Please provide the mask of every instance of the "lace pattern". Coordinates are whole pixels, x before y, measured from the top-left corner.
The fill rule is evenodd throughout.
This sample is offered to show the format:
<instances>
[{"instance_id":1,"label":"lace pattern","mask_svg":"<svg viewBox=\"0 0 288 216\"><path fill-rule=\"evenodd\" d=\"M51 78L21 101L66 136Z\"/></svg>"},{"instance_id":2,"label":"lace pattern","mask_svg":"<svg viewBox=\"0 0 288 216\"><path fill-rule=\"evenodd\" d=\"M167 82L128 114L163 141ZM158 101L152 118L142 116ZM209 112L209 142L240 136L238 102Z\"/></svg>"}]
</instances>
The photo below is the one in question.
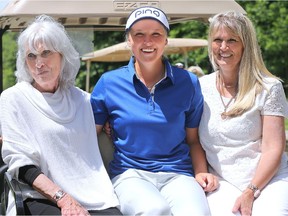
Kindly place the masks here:
<instances>
[{"instance_id":1,"label":"lace pattern","mask_svg":"<svg viewBox=\"0 0 288 216\"><path fill-rule=\"evenodd\" d=\"M222 119L221 114L223 111L223 105L220 99L219 94L216 88L216 75L214 73L200 78L200 82L204 99L204 109L199 128L199 133L200 141L206 153L207 160L211 166L213 173L234 185L240 189L245 189L250 182L255 172L261 155L262 133L262 115L288 116L288 105L282 85L279 81L273 78L265 78L265 89L256 98L254 106L240 116L234 118ZM282 161L277 176L284 172L288 173L287 155L283 155Z\"/></svg>"},{"instance_id":2,"label":"lace pattern","mask_svg":"<svg viewBox=\"0 0 288 216\"><path fill-rule=\"evenodd\" d=\"M267 95L267 99L263 108L263 114L272 114L272 113L286 117L288 116L287 107L287 103L285 95L284 90L281 83L279 82L278 82L272 86L269 93Z\"/></svg>"}]
</instances>

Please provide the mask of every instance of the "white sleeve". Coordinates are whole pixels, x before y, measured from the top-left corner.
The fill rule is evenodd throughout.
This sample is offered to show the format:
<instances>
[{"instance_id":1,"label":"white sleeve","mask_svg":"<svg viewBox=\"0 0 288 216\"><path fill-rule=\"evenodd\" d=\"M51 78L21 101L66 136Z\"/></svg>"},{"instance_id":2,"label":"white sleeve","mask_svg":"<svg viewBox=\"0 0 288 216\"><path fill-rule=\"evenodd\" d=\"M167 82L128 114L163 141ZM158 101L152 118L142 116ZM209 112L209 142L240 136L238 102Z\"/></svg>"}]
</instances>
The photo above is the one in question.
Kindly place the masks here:
<instances>
[{"instance_id":1,"label":"white sleeve","mask_svg":"<svg viewBox=\"0 0 288 216\"><path fill-rule=\"evenodd\" d=\"M271 86L269 93L268 93L266 98L265 103L262 110L262 115L273 115L288 117L288 105L284 90L281 82L278 81Z\"/></svg>"}]
</instances>

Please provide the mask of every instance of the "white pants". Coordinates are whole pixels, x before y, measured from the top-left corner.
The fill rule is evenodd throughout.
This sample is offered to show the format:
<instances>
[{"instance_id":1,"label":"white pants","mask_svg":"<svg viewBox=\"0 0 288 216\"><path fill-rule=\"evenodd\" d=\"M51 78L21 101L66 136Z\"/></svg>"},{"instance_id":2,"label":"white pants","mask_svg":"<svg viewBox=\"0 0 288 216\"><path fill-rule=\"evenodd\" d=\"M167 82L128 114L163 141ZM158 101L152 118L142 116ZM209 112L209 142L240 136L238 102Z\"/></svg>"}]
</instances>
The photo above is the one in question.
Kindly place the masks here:
<instances>
[{"instance_id":1,"label":"white pants","mask_svg":"<svg viewBox=\"0 0 288 216\"><path fill-rule=\"evenodd\" d=\"M162 172L156 173L139 170L131 169L111 179L120 202L120 210L125 215L144 215L151 216L170 215L183 216L187 215L200 216L206 216L210 215L208 203L204 192L200 185L196 181L194 177L172 173L168 173Z\"/></svg>"},{"instance_id":2,"label":"white pants","mask_svg":"<svg viewBox=\"0 0 288 216\"><path fill-rule=\"evenodd\" d=\"M283 180L279 180L274 182L271 182L261 191L261 195L253 202L252 216L288 216L288 182ZM207 197L210 208L211 214L213 216L229 216L242 215L238 212L235 214L232 213L232 209L237 198L243 193L237 188L226 181L220 180L220 185L217 191L208 194Z\"/></svg>"}]
</instances>

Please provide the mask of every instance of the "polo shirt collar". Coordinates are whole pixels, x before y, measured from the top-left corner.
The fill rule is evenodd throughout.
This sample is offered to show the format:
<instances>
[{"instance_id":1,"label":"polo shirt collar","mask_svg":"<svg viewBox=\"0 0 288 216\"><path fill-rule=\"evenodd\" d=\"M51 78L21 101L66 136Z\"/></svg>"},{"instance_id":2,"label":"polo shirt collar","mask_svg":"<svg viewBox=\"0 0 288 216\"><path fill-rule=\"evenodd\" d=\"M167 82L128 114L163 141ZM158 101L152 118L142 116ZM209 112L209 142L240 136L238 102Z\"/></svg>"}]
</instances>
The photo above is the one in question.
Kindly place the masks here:
<instances>
[{"instance_id":1,"label":"polo shirt collar","mask_svg":"<svg viewBox=\"0 0 288 216\"><path fill-rule=\"evenodd\" d=\"M173 85L175 81L174 80L173 72L173 68L166 57L163 56L163 60L165 65L166 74L167 78L171 80L171 81ZM128 69L130 74L134 77L138 79L136 73L134 65L135 59L133 55L130 59L130 60L128 64Z\"/></svg>"}]
</instances>

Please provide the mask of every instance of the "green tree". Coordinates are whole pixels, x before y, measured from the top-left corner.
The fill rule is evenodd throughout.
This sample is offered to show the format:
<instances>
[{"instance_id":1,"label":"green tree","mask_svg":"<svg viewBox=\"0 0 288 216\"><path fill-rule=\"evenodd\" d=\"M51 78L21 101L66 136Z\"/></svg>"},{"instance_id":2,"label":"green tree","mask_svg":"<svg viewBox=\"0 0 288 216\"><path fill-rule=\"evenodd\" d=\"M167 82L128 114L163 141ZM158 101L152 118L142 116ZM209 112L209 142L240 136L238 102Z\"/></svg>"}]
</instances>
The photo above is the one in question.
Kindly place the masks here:
<instances>
[{"instance_id":1,"label":"green tree","mask_svg":"<svg viewBox=\"0 0 288 216\"><path fill-rule=\"evenodd\" d=\"M190 21L186 22L173 25L171 25L171 28L170 37L175 38L188 38L203 39L207 39L207 37L208 23L204 22L196 21ZM204 71L206 74L211 72L211 67L209 61L207 48L205 47L206 48L201 48L196 50L190 51L188 54L188 66L197 65L201 67ZM177 54L169 56L170 61L173 63L179 62L183 61L183 54Z\"/></svg>"},{"instance_id":2,"label":"green tree","mask_svg":"<svg viewBox=\"0 0 288 216\"><path fill-rule=\"evenodd\" d=\"M255 1L237 1L246 11L248 16L250 17L254 24L256 29L257 35L262 52L264 61L268 69L274 74L283 79L286 91L286 95L288 95L288 50L287 52L288 44L287 36L288 34L288 1L276 1L259 0Z\"/></svg>"},{"instance_id":3,"label":"green tree","mask_svg":"<svg viewBox=\"0 0 288 216\"><path fill-rule=\"evenodd\" d=\"M3 36L3 89L5 89L15 84L15 82L16 82L14 73L16 69L16 57L17 47L16 43L17 37L17 33L7 32L5 32Z\"/></svg>"}]
</instances>

